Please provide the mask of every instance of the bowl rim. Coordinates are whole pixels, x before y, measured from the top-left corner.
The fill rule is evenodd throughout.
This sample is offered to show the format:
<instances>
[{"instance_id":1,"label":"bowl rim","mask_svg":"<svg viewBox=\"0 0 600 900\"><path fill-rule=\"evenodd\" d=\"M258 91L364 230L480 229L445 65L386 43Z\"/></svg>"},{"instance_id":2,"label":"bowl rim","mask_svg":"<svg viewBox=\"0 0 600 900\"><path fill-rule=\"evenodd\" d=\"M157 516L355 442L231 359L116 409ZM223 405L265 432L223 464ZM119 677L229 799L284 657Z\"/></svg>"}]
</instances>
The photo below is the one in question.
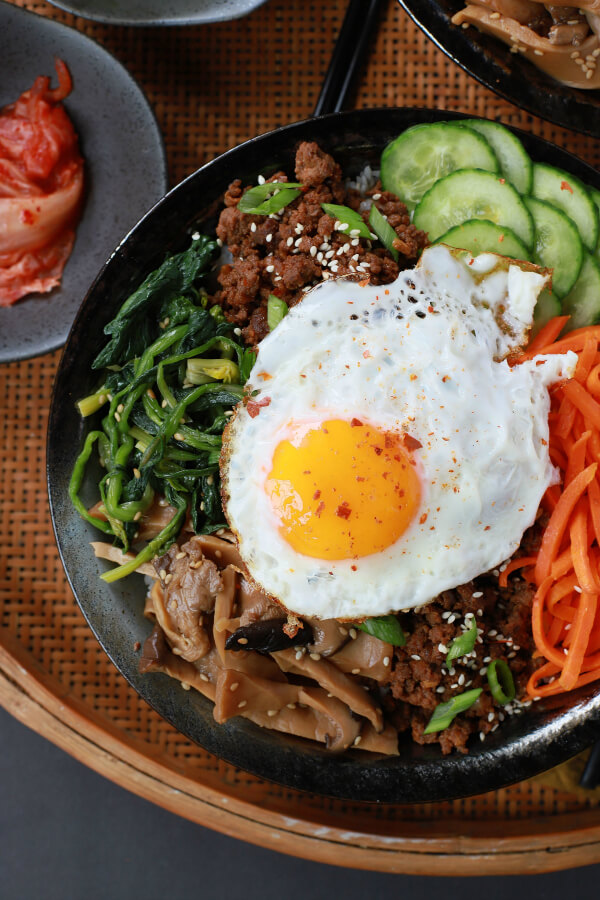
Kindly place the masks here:
<instances>
[{"instance_id":1,"label":"bowl rim","mask_svg":"<svg viewBox=\"0 0 600 900\"><path fill-rule=\"evenodd\" d=\"M67 0L48 0L54 7L87 20L110 25L159 28L164 26L171 27L216 24L245 17L267 2L267 0L249 0L249 5L244 9L233 13L221 14L217 11L218 1L215 5L214 11L206 15L194 14L186 14L185 16L169 15L162 18L139 18L101 13L92 13L82 10L81 3Z\"/></svg>"},{"instance_id":2,"label":"bowl rim","mask_svg":"<svg viewBox=\"0 0 600 900\"><path fill-rule=\"evenodd\" d=\"M227 762L263 778L298 789L349 800L394 803L449 800L499 788L534 775L562 762L584 749L597 738L600 721L600 693L593 685L577 690L569 707L563 711L552 697L535 705L534 712L545 711L548 719L515 736L491 747L485 743L473 747L468 755L452 754L444 758L421 747L415 761L407 766L402 756L382 759L357 751L336 757L297 738L278 735L244 720L231 720L223 726L215 725L201 734L190 734L188 697L167 703L158 701L152 689L152 676L137 678L133 669L126 670L117 650L95 624L89 606L80 598L76 583L77 573L69 570L66 544L60 531L61 503L65 499L55 481L53 469L60 454L60 408L62 387L73 363L70 354L91 298L133 235L141 234L149 222L193 183L210 177L214 169L233 162L230 171L236 175L235 161L251 148L259 150L277 137L286 140L287 147L293 148L306 130L327 133L331 125L349 133L374 126L382 118L403 123L403 127L424 122L473 118L465 114L418 108L376 108L336 113L292 123L239 144L199 168L171 190L146 213L111 254L83 300L67 339L55 378L48 422L47 479L52 523L63 567L77 602L100 645L136 692L180 732ZM600 188L600 176L591 166L548 141L511 128L528 145L556 154L569 171ZM497 734L502 735L512 723L505 722ZM172 682L174 688L180 686L166 675L154 675Z\"/></svg>"}]
</instances>

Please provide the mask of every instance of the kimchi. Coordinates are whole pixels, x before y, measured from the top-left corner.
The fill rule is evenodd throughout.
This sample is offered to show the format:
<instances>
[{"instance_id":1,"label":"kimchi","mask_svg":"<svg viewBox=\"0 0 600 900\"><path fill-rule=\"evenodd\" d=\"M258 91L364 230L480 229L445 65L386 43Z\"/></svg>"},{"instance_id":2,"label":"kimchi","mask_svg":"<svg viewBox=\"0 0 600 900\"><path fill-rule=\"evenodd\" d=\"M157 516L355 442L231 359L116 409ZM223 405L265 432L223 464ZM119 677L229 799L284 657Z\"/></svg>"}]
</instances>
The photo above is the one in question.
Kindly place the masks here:
<instances>
[{"instance_id":1,"label":"kimchi","mask_svg":"<svg viewBox=\"0 0 600 900\"><path fill-rule=\"evenodd\" d=\"M68 67L58 58L55 62L59 86L51 90L49 77L41 76L14 102L0 110L0 306L8 306L27 294L48 292L58 285L75 240L75 228L81 207L83 187L83 160L79 151L77 134L61 102L71 92L72 82Z\"/></svg>"}]
</instances>

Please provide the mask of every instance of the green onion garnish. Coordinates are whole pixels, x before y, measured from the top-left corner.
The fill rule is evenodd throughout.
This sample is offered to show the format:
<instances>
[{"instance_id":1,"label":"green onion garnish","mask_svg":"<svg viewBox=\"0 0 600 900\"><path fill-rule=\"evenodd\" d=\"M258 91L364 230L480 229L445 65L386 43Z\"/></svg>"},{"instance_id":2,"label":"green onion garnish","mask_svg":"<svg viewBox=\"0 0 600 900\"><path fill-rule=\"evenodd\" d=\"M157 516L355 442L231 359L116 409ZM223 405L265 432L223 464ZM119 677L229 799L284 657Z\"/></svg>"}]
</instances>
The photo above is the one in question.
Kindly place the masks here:
<instances>
[{"instance_id":1,"label":"green onion garnish","mask_svg":"<svg viewBox=\"0 0 600 900\"><path fill-rule=\"evenodd\" d=\"M248 214L268 215L276 213L297 198L303 185L299 183L284 182L268 182L254 187L244 193L238 204L238 209L242 212Z\"/></svg>"},{"instance_id":2,"label":"green onion garnish","mask_svg":"<svg viewBox=\"0 0 600 900\"><path fill-rule=\"evenodd\" d=\"M339 230L352 237L361 237L369 239L373 238L374 236L360 215L349 207L342 205L324 203L320 205L326 213L339 221L340 225Z\"/></svg>"},{"instance_id":3,"label":"green onion garnish","mask_svg":"<svg viewBox=\"0 0 600 900\"><path fill-rule=\"evenodd\" d=\"M268 298L267 311L267 320L270 331L273 331L286 315L288 311L288 307L285 301L272 294L270 294Z\"/></svg>"},{"instance_id":4,"label":"green onion garnish","mask_svg":"<svg viewBox=\"0 0 600 900\"><path fill-rule=\"evenodd\" d=\"M487 672L488 681L493 698L499 705L505 705L513 700L516 694L516 690L512 673L507 663L504 660L498 659L493 661L488 665Z\"/></svg>"},{"instance_id":5,"label":"green onion garnish","mask_svg":"<svg viewBox=\"0 0 600 900\"><path fill-rule=\"evenodd\" d=\"M374 203L371 207L369 217L369 225L397 263L399 256L398 252L393 246L393 241L397 238L397 234L384 216L380 213Z\"/></svg>"},{"instance_id":6,"label":"green onion garnish","mask_svg":"<svg viewBox=\"0 0 600 900\"><path fill-rule=\"evenodd\" d=\"M447 728L458 714L467 710L476 702L482 692L482 688L476 688L454 697L449 701L439 704L434 711L432 716L424 731L424 734L429 734L441 731Z\"/></svg>"},{"instance_id":7,"label":"green onion garnish","mask_svg":"<svg viewBox=\"0 0 600 900\"><path fill-rule=\"evenodd\" d=\"M450 668L453 660L460 658L470 653L473 649L475 645L477 637L477 620L473 617L471 621L470 628L454 639L451 644L446 657L446 667Z\"/></svg>"},{"instance_id":8,"label":"green onion garnish","mask_svg":"<svg viewBox=\"0 0 600 900\"><path fill-rule=\"evenodd\" d=\"M395 646L403 647L406 643L406 638L399 622L395 615L390 614L385 616L367 619L355 627L381 640L389 643Z\"/></svg>"}]
</instances>

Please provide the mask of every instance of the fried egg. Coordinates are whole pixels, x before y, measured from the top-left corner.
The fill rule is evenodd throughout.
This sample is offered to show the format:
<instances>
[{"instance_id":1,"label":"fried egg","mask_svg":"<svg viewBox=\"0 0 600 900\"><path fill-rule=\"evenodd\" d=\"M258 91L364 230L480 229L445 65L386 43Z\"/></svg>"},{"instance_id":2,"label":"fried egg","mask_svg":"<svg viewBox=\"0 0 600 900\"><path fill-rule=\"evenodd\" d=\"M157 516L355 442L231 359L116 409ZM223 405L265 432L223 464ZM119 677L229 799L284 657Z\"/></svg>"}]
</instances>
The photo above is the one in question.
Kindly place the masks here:
<instances>
[{"instance_id":1,"label":"fried egg","mask_svg":"<svg viewBox=\"0 0 600 900\"><path fill-rule=\"evenodd\" d=\"M414 607L500 564L515 552L526 529L534 522L541 498L556 477L548 454L549 385L572 375L577 357L573 353L543 357L511 367L507 358L526 343L536 299L548 276L536 267L486 253L477 257L439 245L425 251L417 268L403 272L392 285L376 286L340 279L314 287L260 345L245 401L239 405L225 433L221 470L224 509L251 579L294 614L356 620Z\"/></svg>"}]
</instances>

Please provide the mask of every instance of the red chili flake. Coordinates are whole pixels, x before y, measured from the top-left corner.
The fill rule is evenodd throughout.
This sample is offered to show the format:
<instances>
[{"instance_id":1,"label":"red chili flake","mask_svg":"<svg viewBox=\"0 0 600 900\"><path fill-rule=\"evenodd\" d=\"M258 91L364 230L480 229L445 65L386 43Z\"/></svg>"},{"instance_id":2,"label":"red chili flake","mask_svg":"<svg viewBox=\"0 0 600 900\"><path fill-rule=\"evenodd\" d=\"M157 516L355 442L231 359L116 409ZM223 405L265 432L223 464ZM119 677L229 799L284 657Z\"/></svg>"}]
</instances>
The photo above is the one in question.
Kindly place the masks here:
<instances>
[{"instance_id":1,"label":"red chili flake","mask_svg":"<svg viewBox=\"0 0 600 900\"><path fill-rule=\"evenodd\" d=\"M314 513L318 516L319 518L325 507L325 506L324 502L321 502Z\"/></svg>"},{"instance_id":2,"label":"red chili flake","mask_svg":"<svg viewBox=\"0 0 600 900\"><path fill-rule=\"evenodd\" d=\"M362 287L366 287L369 283L370 279L368 277L358 282L359 286Z\"/></svg>"},{"instance_id":3,"label":"red chili flake","mask_svg":"<svg viewBox=\"0 0 600 900\"><path fill-rule=\"evenodd\" d=\"M544 439L542 437L541 442L544 446L547 446L548 442Z\"/></svg>"},{"instance_id":4,"label":"red chili flake","mask_svg":"<svg viewBox=\"0 0 600 900\"><path fill-rule=\"evenodd\" d=\"M357 566L355 565L351 565L351 570L353 571L357 571Z\"/></svg>"},{"instance_id":5,"label":"red chili flake","mask_svg":"<svg viewBox=\"0 0 600 900\"><path fill-rule=\"evenodd\" d=\"M26 225L33 225L35 222L35 218L31 210L27 209L22 209L20 216L21 222Z\"/></svg>"},{"instance_id":6,"label":"red chili flake","mask_svg":"<svg viewBox=\"0 0 600 900\"><path fill-rule=\"evenodd\" d=\"M321 495L321 491L320 490L316 490L313 496L313 500L317 500L319 499Z\"/></svg>"},{"instance_id":7,"label":"red chili flake","mask_svg":"<svg viewBox=\"0 0 600 900\"><path fill-rule=\"evenodd\" d=\"M442 377L442 382L445 383L449 380L450 380L450 376L446 375Z\"/></svg>"},{"instance_id":8,"label":"red chili flake","mask_svg":"<svg viewBox=\"0 0 600 900\"><path fill-rule=\"evenodd\" d=\"M301 372L300 377L305 378L307 377L306 374L302 374Z\"/></svg>"},{"instance_id":9,"label":"red chili flake","mask_svg":"<svg viewBox=\"0 0 600 900\"><path fill-rule=\"evenodd\" d=\"M573 194L573 190L569 183L567 181L563 180L562 182L561 180L560 188L561 190L565 190Z\"/></svg>"},{"instance_id":10,"label":"red chili flake","mask_svg":"<svg viewBox=\"0 0 600 900\"><path fill-rule=\"evenodd\" d=\"M491 529L491 526L487 525L488 526L485 526L484 530L487 531Z\"/></svg>"},{"instance_id":11,"label":"red chili flake","mask_svg":"<svg viewBox=\"0 0 600 900\"><path fill-rule=\"evenodd\" d=\"M415 450L423 447L420 441L408 434L404 434L403 439L403 443L407 450Z\"/></svg>"},{"instance_id":12,"label":"red chili flake","mask_svg":"<svg viewBox=\"0 0 600 900\"><path fill-rule=\"evenodd\" d=\"M268 380L272 378L272 377L269 373L265 371L262 371L257 373L258 377L262 378L264 380Z\"/></svg>"},{"instance_id":13,"label":"red chili flake","mask_svg":"<svg viewBox=\"0 0 600 900\"><path fill-rule=\"evenodd\" d=\"M412 381L417 380L417 375L413 373L413 374L410 375L410 380Z\"/></svg>"},{"instance_id":14,"label":"red chili flake","mask_svg":"<svg viewBox=\"0 0 600 900\"><path fill-rule=\"evenodd\" d=\"M260 409L268 406L271 401L271 397L265 397L258 401L252 399L248 400L246 407L247 411L251 418L254 418L259 415Z\"/></svg>"},{"instance_id":15,"label":"red chili flake","mask_svg":"<svg viewBox=\"0 0 600 900\"><path fill-rule=\"evenodd\" d=\"M361 476L356 476L356 481L360 482L364 482L365 481L365 477Z\"/></svg>"},{"instance_id":16,"label":"red chili flake","mask_svg":"<svg viewBox=\"0 0 600 900\"><path fill-rule=\"evenodd\" d=\"M336 511L336 515L344 519L348 519L351 514L351 509L345 500L342 504L337 507Z\"/></svg>"},{"instance_id":17,"label":"red chili flake","mask_svg":"<svg viewBox=\"0 0 600 900\"><path fill-rule=\"evenodd\" d=\"M419 519L420 524L424 524L426 521L428 517L428 515L429 514L425 513L421 515L420 520Z\"/></svg>"},{"instance_id":18,"label":"red chili flake","mask_svg":"<svg viewBox=\"0 0 600 900\"><path fill-rule=\"evenodd\" d=\"M375 452L378 456L383 452L383 448L376 446L373 447L373 448Z\"/></svg>"},{"instance_id":19,"label":"red chili flake","mask_svg":"<svg viewBox=\"0 0 600 900\"><path fill-rule=\"evenodd\" d=\"M500 178L499 181L499 183L503 184L505 183L505 179L504 178Z\"/></svg>"},{"instance_id":20,"label":"red chili flake","mask_svg":"<svg viewBox=\"0 0 600 900\"><path fill-rule=\"evenodd\" d=\"M367 359L371 357L371 353L367 350L366 349L363 353L363 358Z\"/></svg>"},{"instance_id":21,"label":"red chili flake","mask_svg":"<svg viewBox=\"0 0 600 900\"><path fill-rule=\"evenodd\" d=\"M363 425L363 422L357 418L352 418L351 423L351 427L359 427Z\"/></svg>"}]
</instances>

